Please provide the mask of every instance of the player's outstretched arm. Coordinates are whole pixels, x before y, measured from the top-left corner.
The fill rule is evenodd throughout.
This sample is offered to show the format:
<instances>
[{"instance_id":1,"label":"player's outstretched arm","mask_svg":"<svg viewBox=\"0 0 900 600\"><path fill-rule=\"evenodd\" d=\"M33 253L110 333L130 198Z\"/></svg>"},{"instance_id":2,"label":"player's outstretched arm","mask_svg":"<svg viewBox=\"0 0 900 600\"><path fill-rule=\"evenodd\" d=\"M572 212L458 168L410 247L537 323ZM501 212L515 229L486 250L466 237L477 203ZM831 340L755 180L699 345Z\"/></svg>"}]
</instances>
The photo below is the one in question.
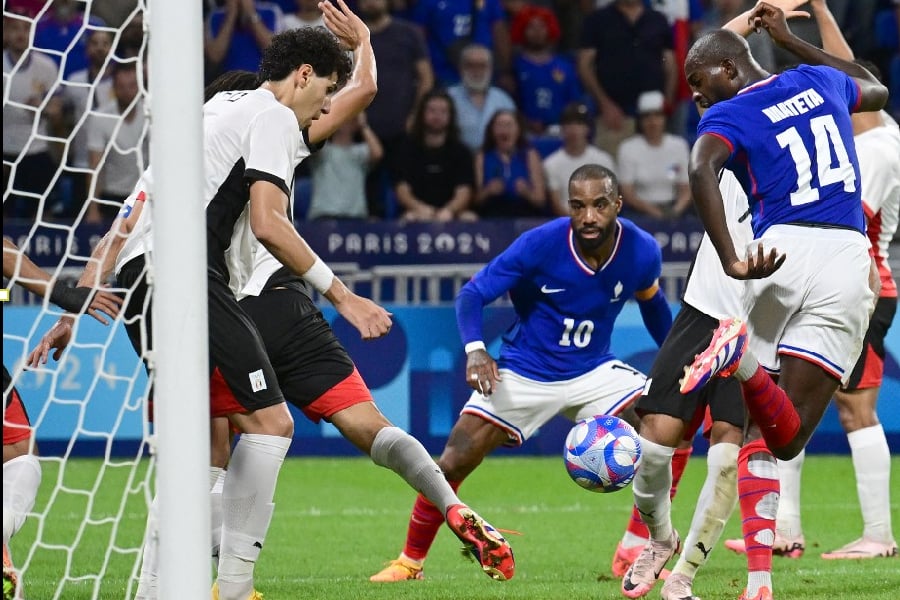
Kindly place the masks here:
<instances>
[{"instance_id":1,"label":"player's outstretched arm","mask_svg":"<svg viewBox=\"0 0 900 600\"><path fill-rule=\"evenodd\" d=\"M4 237L3 244L3 274L31 292L49 298L50 302L70 312L77 313L87 310L88 314L104 324L109 324L102 312L113 318L117 317L122 301L116 295L89 287L70 287L62 281L53 282L52 276L34 263L9 240Z\"/></svg>"},{"instance_id":2,"label":"player's outstretched arm","mask_svg":"<svg viewBox=\"0 0 900 600\"><path fill-rule=\"evenodd\" d=\"M313 251L295 229L287 214L287 197L279 186L264 180L258 180L251 184L249 215L251 229L254 235L285 267L308 282L334 305L338 312L356 328L364 339L373 339L385 335L391 328L391 314L380 306L351 292L319 257Z\"/></svg>"},{"instance_id":3,"label":"player's outstretched arm","mask_svg":"<svg viewBox=\"0 0 900 600\"><path fill-rule=\"evenodd\" d=\"M354 57L354 67L348 82L332 99L329 112L321 116L310 125L308 133L310 142L315 144L327 140L340 126L356 117L371 103L377 92L377 71L374 53L371 45L369 29L362 20L349 9L343 0L337 0L338 8L330 2L320 2L319 6L323 13L323 18L327 27L339 38L344 46L353 51Z\"/></svg>"},{"instance_id":4,"label":"player's outstretched arm","mask_svg":"<svg viewBox=\"0 0 900 600\"><path fill-rule=\"evenodd\" d=\"M761 2L751 11L750 24L756 29L765 29L776 44L794 54L804 63L814 65L824 65L840 70L855 79L860 88L860 101L856 111L861 112L881 110L887 102L888 90L866 69L859 65L828 53L799 38L791 32L786 22L784 12L780 9L766 2Z\"/></svg>"},{"instance_id":5,"label":"player's outstretched arm","mask_svg":"<svg viewBox=\"0 0 900 600\"><path fill-rule=\"evenodd\" d=\"M706 134L699 137L692 150L689 171L691 189L697 211L716 250L726 274L737 279L753 279L767 277L776 271L784 262L786 255L779 255L776 249L772 249L765 255L760 244L758 255L749 256L747 261L739 259L728 231L725 217L724 206L719 185L718 174L730 154L730 149L721 139L712 135Z\"/></svg>"}]
</instances>

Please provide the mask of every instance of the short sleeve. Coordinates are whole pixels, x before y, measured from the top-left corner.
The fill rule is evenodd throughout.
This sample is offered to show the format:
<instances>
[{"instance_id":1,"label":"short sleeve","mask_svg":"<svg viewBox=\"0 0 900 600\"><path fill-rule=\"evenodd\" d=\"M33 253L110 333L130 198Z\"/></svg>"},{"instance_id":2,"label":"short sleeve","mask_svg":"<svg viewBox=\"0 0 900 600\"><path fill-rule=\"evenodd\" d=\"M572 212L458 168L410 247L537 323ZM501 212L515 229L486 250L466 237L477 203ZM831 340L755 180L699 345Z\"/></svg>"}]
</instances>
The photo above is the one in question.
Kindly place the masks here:
<instances>
[{"instance_id":1,"label":"short sleeve","mask_svg":"<svg viewBox=\"0 0 900 600\"><path fill-rule=\"evenodd\" d=\"M697 139L706 134L713 135L719 138L729 146L731 157L733 157L739 145L740 136L735 126L733 117L729 117L727 110L722 108L721 103L718 105L714 105L708 109L701 119L697 129Z\"/></svg>"},{"instance_id":2,"label":"short sleeve","mask_svg":"<svg viewBox=\"0 0 900 600\"><path fill-rule=\"evenodd\" d=\"M286 195L290 196L290 184L300 151L301 133L298 124L291 113L280 105L265 110L256 117L250 127L244 147L245 178L255 181L262 180L270 182L282 189Z\"/></svg>"}]
</instances>

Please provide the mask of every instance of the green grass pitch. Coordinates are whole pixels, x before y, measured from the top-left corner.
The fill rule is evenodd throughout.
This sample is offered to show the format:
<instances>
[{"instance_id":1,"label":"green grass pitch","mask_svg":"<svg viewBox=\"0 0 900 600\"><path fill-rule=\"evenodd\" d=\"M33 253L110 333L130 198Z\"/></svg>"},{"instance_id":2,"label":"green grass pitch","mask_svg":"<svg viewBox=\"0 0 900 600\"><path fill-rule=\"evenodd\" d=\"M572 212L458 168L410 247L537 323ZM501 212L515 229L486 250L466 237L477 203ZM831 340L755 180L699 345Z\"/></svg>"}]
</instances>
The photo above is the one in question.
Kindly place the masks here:
<instances>
[{"instance_id":1,"label":"green grass pitch","mask_svg":"<svg viewBox=\"0 0 900 600\"><path fill-rule=\"evenodd\" d=\"M522 536L509 536L517 557L516 578L507 582L492 582L471 562L461 557L456 537L443 528L425 565L426 580L391 584L372 584L366 578L400 552L414 495L399 477L363 458L288 459L282 471L271 528L256 573L256 587L267 599L424 600L490 599L553 600L621 598L618 581L609 576L610 559L630 513L631 489L608 495L588 493L570 481L559 458L505 457L488 459L461 488L461 497L497 527L519 531ZM45 518L31 518L10 545L17 565L29 558L24 589L29 600L57 597L72 600L86 598L125 599L136 554L106 551L112 542L124 549L138 547L144 526L143 493L136 487L124 505L120 500L129 469L106 469L98 480L99 460L72 460L61 477L55 462L44 462L44 483L35 510L43 511L55 486L62 485ZM824 561L818 555L857 538L862 531L850 456L808 456L802 482L803 520L808 553L800 560L774 559L775 598L795 600L845 599L860 600L900 598L900 558L859 561ZM745 584L745 561L719 544L696 579L694 592L706 600L737 599ZM674 524L685 536L706 470L704 459L691 460L674 504ZM894 527L899 525L900 458L892 458ZM739 537L739 519L735 514L726 528L725 537ZM42 543L33 552L29 549L39 530ZM82 491L97 488L92 500ZM647 598L658 598L658 586Z\"/></svg>"}]
</instances>

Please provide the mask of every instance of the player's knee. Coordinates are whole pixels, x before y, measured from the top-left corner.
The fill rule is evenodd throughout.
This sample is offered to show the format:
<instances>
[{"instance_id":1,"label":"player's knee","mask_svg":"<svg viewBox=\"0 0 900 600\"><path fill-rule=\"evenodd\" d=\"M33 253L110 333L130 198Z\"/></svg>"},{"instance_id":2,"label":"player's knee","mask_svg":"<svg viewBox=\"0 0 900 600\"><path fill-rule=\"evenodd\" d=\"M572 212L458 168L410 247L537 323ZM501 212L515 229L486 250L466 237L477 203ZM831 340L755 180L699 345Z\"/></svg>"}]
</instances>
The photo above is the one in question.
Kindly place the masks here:
<instances>
[{"instance_id":1,"label":"player's knee","mask_svg":"<svg viewBox=\"0 0 900 600\"><path fill-rule=\"evenodd\" d=\"M715 421L712 426L710 433L710 444L723 443L729 443L741 446L743 439L743 431L733 424L723 421Z\"/></svg>"},{"instance_id":2,"label":"player's knee","mask_svg":"<svg viewBox=\"0 0 900 600\"><path fill-rule=\"evenodd\" d=\"M639 433L642 438L661 445L673 448L677 447L683 438L685 426L683 421L677 418L667 415L653 413L644 415L641 419Z\"/></svg>"}]
</instances>

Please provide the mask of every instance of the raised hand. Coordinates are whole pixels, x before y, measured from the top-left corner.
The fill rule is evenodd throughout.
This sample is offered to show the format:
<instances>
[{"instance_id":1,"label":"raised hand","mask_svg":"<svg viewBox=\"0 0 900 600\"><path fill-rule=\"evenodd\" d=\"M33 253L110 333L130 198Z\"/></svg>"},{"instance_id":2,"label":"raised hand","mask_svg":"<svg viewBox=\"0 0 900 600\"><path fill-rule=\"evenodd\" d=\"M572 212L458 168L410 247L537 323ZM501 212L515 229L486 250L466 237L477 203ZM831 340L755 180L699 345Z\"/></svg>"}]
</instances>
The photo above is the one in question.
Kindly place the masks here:
<instances>
[{"instance_id":1,"label":"raised hand","mask_svg":"<svg viewBox=\"0 0 900 600\"><path fill-rule=\"evenodd\" d=\"M750 11L749 22L752 28L758 32L761 29L765 29L768 33L774 42L780 46L793 35L788 27L785 14L782 9L767 2L760 2Z\"/></svg>"},{"instance_id":2,"label":"raised hand","mask_svg":"<svg viewBox=\"0 0 900 600\"><path fill-rule=\"evenodd\" d=\"M358 16L354 14L343 0L336 0L338 7L328 1L319 2L318 7L322 11L324 24L339 40L344 48L352 51L359 47L363 40L368 39L370 34L368 27Z\"/></svg>"}]
</instances>

